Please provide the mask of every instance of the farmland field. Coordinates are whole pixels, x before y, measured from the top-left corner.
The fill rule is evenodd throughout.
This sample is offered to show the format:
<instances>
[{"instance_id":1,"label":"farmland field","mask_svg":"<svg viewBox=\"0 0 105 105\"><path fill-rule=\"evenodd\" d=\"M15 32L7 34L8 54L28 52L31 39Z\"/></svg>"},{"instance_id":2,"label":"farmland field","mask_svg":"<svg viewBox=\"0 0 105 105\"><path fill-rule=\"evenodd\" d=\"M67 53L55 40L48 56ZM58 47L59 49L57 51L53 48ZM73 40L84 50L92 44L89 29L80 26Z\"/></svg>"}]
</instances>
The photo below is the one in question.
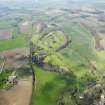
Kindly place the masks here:
<instances>
[{"instance_id":1,"label":"farmland field","mask_svg":"<svg viewBox=\"0 0 105 105\"><path fill-rule=\"evenodd\" d=\"M37 80L36 85L37 83L36 89L33 94L33 98L32 105L47 105L45 104L49 105L53 105L56 104L57 100L59 100L60 97L56 94L60 94L66 86L67 85L65 81L66 81L67 77L66 79L65 77L60 75L56 73L46 72L41 69L42 68L36 67L34 68L37 70L36 73ZM76 84L72 82L76 82L75 78L74 76L70 76L72 77L68 78L70 83L72 84L70 85L76 85ZM69 100L72 104L73 103L72 100L73 99ZM72 86L71 88L73 88Z\"/></svg>"},{"instance_id":2,"label":"farmland field","mask_svg":"<svg viewBox=\"0 0 105 105\"><path fill-rule=\"evenodd\" d=\"M9 50L10 49L17 48L26 47L27 46L26 41L24 37L18 36L20 37L18 37L14 39L6 40L2 40L0 41L0 45L1 47L0 46L0 51Z\"/></svg>"},{"instance_id":3,"label":"farmland field","mask_svg":"<svg viewBox=\"0 0 105 105\"><path fill-rule=\"evenodd\" d=\"M13 0L8 0L8 2L4 1L0 2L3 5L0 8L0 60L2 59L5 61L3 67L0 61L0 72L1 70L0 79L0 91L2 91L3 87L8 85L5 85L12 81L9 81L9 77L14 77L12 83L14 84L14 79L16 79L16 83L21 80L24 81L30 78L28 77L32 75L31 82L31 88L33 86L33 90L29 88L30 94L32 92L32 97L30 97L28 101L30 101L32 105L100 105L104 105L105 99L105 9L104 4L105 4L104 0L97 1L97 0L90 1L84 0L42 0L44 1L37 0L33 2L32 0L26 0L15 2L18 0L12 1ZM9 71L13 70L15 73L7 73L8 69ZM19 85L15 84L11 88L15 88ZM24 91L25 86L21 87ZM1 80L6 82L2 83ZM25 101L21 96L21 98Z\"/></svg>"}]
</instances>

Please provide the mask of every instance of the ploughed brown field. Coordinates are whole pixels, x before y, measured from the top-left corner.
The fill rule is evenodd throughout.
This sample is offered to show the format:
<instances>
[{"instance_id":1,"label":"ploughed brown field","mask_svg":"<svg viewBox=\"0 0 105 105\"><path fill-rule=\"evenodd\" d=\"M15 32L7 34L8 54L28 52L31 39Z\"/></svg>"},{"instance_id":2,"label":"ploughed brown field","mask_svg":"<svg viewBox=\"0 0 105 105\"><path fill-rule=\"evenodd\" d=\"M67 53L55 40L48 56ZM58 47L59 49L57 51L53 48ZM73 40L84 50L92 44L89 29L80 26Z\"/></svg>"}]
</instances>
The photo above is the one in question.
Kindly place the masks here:
<instances>
[{"instance_id":1,"label":"ploughed brown field","mask_svg":"<svg viewBox=\"0 0 105 105\"><path fill-rule=\"evenodd\" d=\"M19 26L20 30L20 32L25 34L29 33L30 29L29 22L25 21L27 22L25 22Z\"/></svg>"},{"instance_id":2,"label":"ploughed brown field","mask_svg":"<svg viewBox=\"0 0 105 105\"><path fill-rule=\"evenodd\" d=\"M11 39L12 37L12 35L13 29L0 29L0 39Z\"/></svg>"},{"instance_id":3,"label":"ploughed brown field","mask_svg":"<svg viewBox=\"0 0 105 105\"><path fill-rule=\"evenodd\" d=\"M0 91L0 105L29 105L31 99L32 91L32 77L28 77L30 78L18 80L18 84L14 86L10 89L8 90Z\"/></svg>"},{"instance_id":4,"label":"ploughed brown field","mask_svg":"<svg viewBox=\"0 0 105 105\"><path fill-rule=\"evenodd\" d=\"M100 37L100 45L105 51L105 33L98 33L98 34Z\"/></svg>"},{"instance_id":5,"label":"ploughed brown field","mask_svg":"<svg viewBox=\"0 0 105 105\"><path fill-rule=\"evenodd\" d=\"M6 58L6 60L5 65L6 63L5 68L19 68L27 64L28 64L28 59L27 59L29 55L29 49L27 48L18 48L16 49L4 51L0 53L0 56L5 56Z\"/></svg>"}]
</instances>

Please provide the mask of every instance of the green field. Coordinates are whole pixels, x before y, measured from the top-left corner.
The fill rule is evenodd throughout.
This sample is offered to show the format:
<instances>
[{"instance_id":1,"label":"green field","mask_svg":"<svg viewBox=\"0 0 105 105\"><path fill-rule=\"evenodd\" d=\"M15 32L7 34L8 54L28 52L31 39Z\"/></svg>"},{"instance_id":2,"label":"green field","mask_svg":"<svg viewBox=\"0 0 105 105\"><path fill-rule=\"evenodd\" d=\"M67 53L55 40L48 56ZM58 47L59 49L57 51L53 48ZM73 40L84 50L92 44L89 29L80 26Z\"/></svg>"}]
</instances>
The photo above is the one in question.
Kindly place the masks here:
<instances>
[{"instance_id":1,"label":"green field","mask_svg":"<svg viewBox=\"0 0 105 105\"><path fill-rule=\"evenodd\" d=\"M62 93L64 96L63 101L65 104L66 105L76 105L73 96L77 97L86 87L85 88L85 83L87 83L91 81L95 81L96 79L96 77L88 74L84 75L84 79L80 81L80 78L77 77L73 74L62 75L60 74L46 71L43 69L37 66L35 66L36 78L36 85L34 89L32 100L32 105L55 105L57 104L59 99L61 96Z\"/></svg>"},{"instance_id":2,"label":"green field","mask_svg":"<svg viewBox=\"0 0 105 105\"><path fill-rule=\"evenodd\" d=\"M2 20L2 22L0 19L0 28L10 28L11 26L10 22Z\"/></svg>"},{"instance_id":3,"label":"green field","mask_svg":"<svg viewBox=\"0 0 105 105\"><path fill-rule=\"evenodd\" d=\"M39 47L43 49L49 53L52 53L58 48L65 42L65 37L63 33L59 31L54 31L56 32L51 32L48 34L44 36L39 35L41 34L37 35L34 35L32 39L33 44L34 44ZM44 38L41 38L42 37Z\"/></svg>"},{"instance_id":4,"label":"green field","mask_svg":"<svg viewBox=\"0 0 105 105\"><path fill-rule=\"evenodd\" d=\"M27 44L26 40L24 36L19 36L13 39L5 40L0 40L0 51L9 50L9 49L20 48L28 46L27 45Z\"/></svg>"},{"instance_id":5,"label":"green field","mask_svg":"<svg viewBox=\"0 0 105 105\"><path fill-rule=\"evenodd\" d=\"M95 46L95 40L91 33L88 29L85 28L80 24L79 23L75 24L71 22L67 22L69 23L62 23L62 26L64 26L64 34L69 36L68 37L71 39L72 42L64 49L59 52L55 52L51 53L44 59L46 61L44 62L49 62L52 64L58 65L62 67L62 66L68 68L68 69L73 72L69 75L62 75L55 73L44 71L43 70L43 69L36 67L36 75L37 79L36 90L33 94L33 96L32 105L57 105L57 99L62 92L63 90L64 94L64 98L63 101L65 104L66 105L75 105L75 98L72 97L77 97L81 94L80 93L87 89L87 84L97 82L97 80L101 81L101 79L99 78L102 74L103 70L105 66L103 63L105 60L104 58L105 52L100 52L96 51ZM46 37L42 38L44 39L39 41L38 40L34 35L32 42L36 45L38 45L44 49L48 51L47 49L49 44L50 45L51 40ZM95 62L96 68L94 68L94 64L92 63L90 63L94 61ZM49 52L52 51L50 48ZM46 44L45 43L49 42L50 43ZM69 92L66 90L70 90ZM60 38L58 37L57 37L58 39ZM95 74L93 73L94 71L95 73Z\"/></svg>"},{"instance_id":6,"label":"green field","mask_svg":"<svg viewBox=\"0 0 105 105\"><path fill-rule=\"evenodd\" d=\"M31 10L28 10L29 14L26 11L25 13L29 15L17 18L14 18L9 21L0 21L0 28L13 28L14 30L13 34L12 39L6 40L0 40L0 51L10 50L11 49L18 48L29 47L28 45L30 41L31 40L27 38L31 36L26 36L26 34L32 34L32 36L31 41L33 46L32 47L34 51L35 52L31 55L36 58L35 59L43 57L40 59L36 60L35 64L33 64L36 75L36 83L33 92L32 101L32 105L84 105L86 104L77 104L79 99L79 97L82 93L86 92L90 94L93 93L89 91L89 87L93 87L99 83L104 90L102 91L105 91L105 86L104 88L102 83L104 81L103 76L105 79L105 51L100 51L95 48L96 44L96 40L90 28L86 28L81 22L85 22L91 26L95 30L101 29L105 24L97 21L99 20L94 18L96 17L85 17L83 16L72 18L72 14L69 9L66 10L62 8L58 9L58 11L51 9L52 13L49 13L47 7L44 11L40 11L39 15L37 12L33 11L30 13ZM47 63L45 64L52 64L51 67L54 65L60 68L64 68L70 72L66 74L62 74L57 72L50 72L44 69L38 65L35 65L40 63L40 61L45 62ZM31 66L27 66L17 70L16 74L19 80L20 79L32 75L32 71L29 71L30 67ZM30 33L24 33L20 32L19 27L24 21L29 21L30 25L29 26ZM4 82L0 82L0 88L4 87L6 83L6 79L5 78L11 73L2 73L4 74L0 75L0 80L4 79L5 81ZM72 41L60 50L58 51L57 51L61 46L65 44L67 40ZM39 29L42 28L44 29L40 32L37 31L38 27L39 25ZM43 28L43 26L43 22L45 26ZM59 104L59 102L62 102L62 104ZM43 7L39 10L44 9ZM39 23L42 21L42 24ZM63 15L59 15L59 13L61 14ZM11 17L13 16L15 15L11 15ZM21 11L16 10L19 12ZM43 13L42 12L45 12L45 14ZM34 16L35 14L36 13L36 16Z\"/></svg>"},{"instance_id":7,"label":"green field","mask_svg":"<svg viewBox=\"0 0 105 105\"><path fill-rule=\"evenodd\" d=\"M68 83L67 83L66 79L69 79L69 81L67 82L72 83L70 84L73 89L73 85L75 85L76 79L75 81L75 76L71 76L70 78L66 78L65 76L60 75L56 73L53 73L45 71L42 69L38 67L35 67L37 80L36 81L36 89L34 91L32 101L32 105L56 105L57 101L57 98L58 100L60 94L64 89ZM72 104L72 101L71 102Z\"/></svg>"},{"instance_id":8,"label":"green field","mask_svg":"<svg viewBox=\"0 0 105 105\"><path fill-rule=\"evenodd\" d=\"M64 33L62 34L67 35L68 35L68 37L72 42L64 49L59 52L54 52L54 48L55 49L59 46L65 41L65 37L60 37L64 35L62 35L59 33L57 36L56 33L50 33L43 38L44 39L39 40L40 36L41 37L40 33L39 35L34 35L32 39L32 42L37 46L38 46L43 49L49 53L47 57L45 59L46 62L51 62L49 63L55 64L61 66L65 66L70 69L72 69L74 70L79 68L79 65L84 65L88 66L86 68L84 67L82 68L87 70L92 69L89 67L89 63L97 59L96 57L97 53L95 49L95 42L94 38L90 32L90 31L85 28L78 23L79 24L74 24L73 22L69 22L66 24L67 23L62 23L62 25L64 28ZM59 43L52 43L54 38L59 41L57 42ZM52 46L50 49L49 46ZM36 51L37 53L37 50Z\"/></svg>"}]
</instances>

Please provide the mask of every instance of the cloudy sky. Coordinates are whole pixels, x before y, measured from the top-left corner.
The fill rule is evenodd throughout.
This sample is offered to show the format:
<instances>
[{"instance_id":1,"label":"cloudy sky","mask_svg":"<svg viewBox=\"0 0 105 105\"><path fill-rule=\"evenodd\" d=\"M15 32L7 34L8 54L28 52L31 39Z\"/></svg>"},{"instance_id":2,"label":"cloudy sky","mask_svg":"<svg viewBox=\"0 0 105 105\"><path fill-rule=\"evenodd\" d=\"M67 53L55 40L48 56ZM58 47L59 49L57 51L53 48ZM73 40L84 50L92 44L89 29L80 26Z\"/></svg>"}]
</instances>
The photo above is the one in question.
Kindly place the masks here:
<instances>
[{"instance_id":1,"label":"cloudy sky","mask_svg":"<svg viewBox=\"0 0 105 105\"><path fill-rule=\"evenodd\" d=\"M19 1L46 1L46 0L0 0L0 3L1 1L19 2ZM70 1L96 1L96 2L105 2L105 0L70 0ZM60 0L52 0L52 1L60 1ZM49 0L50 2L51 0ZM62 0L65 1L65 0ZM47 0L48 1L48 0Z\"/></svg>"},{"instance_id":2,"label":"cloudy sky","mask_svg":"<svg viewBox=\"0 0 105 105\"><path fill-rule=\"evenodd\" d=\"M0 0L1 1L42 1L40 0ZM70 0L73 1L89 1L87 0ZM95 1L105 1L103 0L92 0ZM59 1L57 0L52 0L55 1ZM43 1L44 1L45 0L43 0ZM49 0L49 1L50 1L51 0Z\"/></svg>"}]
</instances>

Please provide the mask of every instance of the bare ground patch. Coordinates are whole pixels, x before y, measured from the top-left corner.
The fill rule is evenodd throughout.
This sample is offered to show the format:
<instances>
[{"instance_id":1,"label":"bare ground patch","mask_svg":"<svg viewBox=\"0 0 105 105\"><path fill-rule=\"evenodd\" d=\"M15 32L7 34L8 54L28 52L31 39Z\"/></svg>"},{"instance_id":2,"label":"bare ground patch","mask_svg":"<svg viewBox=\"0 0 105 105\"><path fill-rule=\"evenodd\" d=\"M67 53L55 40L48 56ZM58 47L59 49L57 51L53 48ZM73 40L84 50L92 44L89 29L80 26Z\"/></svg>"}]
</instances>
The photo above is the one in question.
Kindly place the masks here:
<instances>
[{"instance_id":1,"label":"bare ground patch","mask_svg":"<svg viewBox=\"0 0 105 105\"><path fill-rule=\"evenodd\" d=\"M5 56L6 57L5 68L16 68L16 69L21 67L27 64L28 64L29 50L29 48L18 48L16 49L4 51L0 53L0 56Z\"/></svg>"},{"instance_id":2,"label":"bare ground patch","mask_svg":"<svg viewBox=\"0 0 105 105\"><path fill-rule=\"evenodd\" d=\"M105 33L98 33L98 35L99 35L101 39L100 40L100 44L105 51Z\"/></svg>"},{"instance_id":3,"label":"bare ground patch","mask_svg":"<svg viewBox=\"0 0 105 105\"><path fill-rule=\"evenodd\" d=\"M12 35L13 29L0 29L0 39L11 39L12 37Z\"/></svg>"},{"instance_id":4,"label":"bare ground patch","mask_svg":"<svg viewBox=\"0 0 105 105\"><path fill-rule=\"evenodd\" d=\"M0 105L29 105L31 99L32 93L32 77L29 77L29 78L21 80L20 79L17 85L13 87L9 90L0 91Z\"/></svg>"}]
</instances>

